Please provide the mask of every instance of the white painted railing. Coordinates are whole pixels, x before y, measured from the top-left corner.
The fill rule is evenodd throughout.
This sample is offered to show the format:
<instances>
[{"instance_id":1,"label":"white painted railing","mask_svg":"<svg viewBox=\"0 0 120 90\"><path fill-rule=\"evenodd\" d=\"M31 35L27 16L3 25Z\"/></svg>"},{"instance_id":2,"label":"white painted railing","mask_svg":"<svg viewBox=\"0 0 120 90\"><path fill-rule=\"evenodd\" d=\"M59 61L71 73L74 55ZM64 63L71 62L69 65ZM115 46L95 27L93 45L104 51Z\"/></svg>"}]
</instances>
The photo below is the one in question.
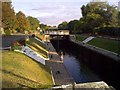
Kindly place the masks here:
<instances>
[{"instance_id":1,"label":"white painted railing","mask_svg":"<svg viewBox=\"0 0 120 90\"><path fill-rule=\"evenodd\" d=\"M69 35L69 30L60 30L56 31L46 31L45 34L54 35Z\"/></svg>"},{"instance_id":2,"label":"white painted railing","mask_svg":"<svg viewBox=\"0 0 120 90\"><path fill-rule=\"evenodd\" d=\"M10 47L0 47L0 50L11 49L11 45Z\"/></svg>"}]
</instances>

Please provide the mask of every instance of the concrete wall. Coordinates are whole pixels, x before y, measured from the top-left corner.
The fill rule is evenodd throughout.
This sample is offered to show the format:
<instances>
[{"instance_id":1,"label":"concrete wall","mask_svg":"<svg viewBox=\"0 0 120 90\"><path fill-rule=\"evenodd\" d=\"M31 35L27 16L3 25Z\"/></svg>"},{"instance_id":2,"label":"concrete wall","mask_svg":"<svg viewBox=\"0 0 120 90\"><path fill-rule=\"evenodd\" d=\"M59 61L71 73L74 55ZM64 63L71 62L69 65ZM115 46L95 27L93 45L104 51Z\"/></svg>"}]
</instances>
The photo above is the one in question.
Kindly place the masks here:
<instances>
[{"instance_id":1,"label":"concrete wall","mask_svg":"<svg viewBox=\"0 0 120 90\"><path fill-rule=\"evenodd\" d=\"M26 35L3 35L2 37L1 35L2 41L2 47L10 47L14 42L19 41L20 44L23 45L25 44Z\"/></svg>"}]
</instances>

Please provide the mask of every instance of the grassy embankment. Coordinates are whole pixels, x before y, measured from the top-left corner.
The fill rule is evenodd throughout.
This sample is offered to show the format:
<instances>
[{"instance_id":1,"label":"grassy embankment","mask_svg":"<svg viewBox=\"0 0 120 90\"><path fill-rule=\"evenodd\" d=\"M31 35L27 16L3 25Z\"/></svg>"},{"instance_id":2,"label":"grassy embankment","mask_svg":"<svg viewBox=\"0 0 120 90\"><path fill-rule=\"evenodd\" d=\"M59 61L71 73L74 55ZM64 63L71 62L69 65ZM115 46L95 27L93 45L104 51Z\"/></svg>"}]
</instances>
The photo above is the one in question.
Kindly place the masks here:
<instances>
[{"instance_id":1,"label":"grassy embankment","mask_svg":"<svg viewBox=\"0 0 120 90\"><path fill-rule=\"evenodd\" d=\"M82 35L76 35L76 40L83 41L88 37L90 36Z\"/></svg>"},{"instance_id":2,"label":"grassy embankment","mask_svg":"<svg viewBox=\"0 0 120 90\"><path fill-rule=\"evenodd\" d=\"M101 38L95 38L89 42L88 43L88 44L101 48L105 49L112 52L118 53L119 52L118 48L120 47L119 44L120 46L120 41L107 39Z\"/></svg>"},{"instance_id":3,"label":"grassy embankment","mask_svg":"<svg viewBox=\"0 0 120 90\"><path fill-rule=\"evenodd\" d=\"M94 38L94 39L87 43L88 44L101 48L109 51L117 53L120 52L118 49L120 44L120 41L108 39L102 38ZM78 35L76 36L77 40L82 41L83 41L88 37L90 36L82 35Z\"/></svg>"},{"instance_id":4,"label":"grassy embankment","mask_svg":"<svg viewBox=\"0 0 120 90\"><path fill-rule=\"evenodd\" d=\"M47 49L48 50L45 44L37 40L33 37L30 37L29 41L26 42L27 47L28 46L35 51L42 55L43 57L48 58L48 56L47 51L48 53Z\"/></svg>"},{"instance_id":5,"label":"grassy embankment","mask_svg":"<svg viewBox=\"0 0 120 90\"><path fill-rule=\"evenodd\" d=\"M3 88L24 88L22 87L31 88L48 88L52 86L53 84L50 72L50 69L48 67L44 66L41 64L24 55L24 54L12 51L3 51L2 54L2 68L0 70L2 70L2 84Z\"/></svg>"},{"instance_id":6,"label":"grassy embankment","mask_svg":"<svg viewBox=\"0 0 120 90\"><path fill-rule=\"evenodd\" d=\"M39 34L35 36L37 36L37 37L43 40L44 40L44 35L41 35Z\"/></svg>"}]
</instances>

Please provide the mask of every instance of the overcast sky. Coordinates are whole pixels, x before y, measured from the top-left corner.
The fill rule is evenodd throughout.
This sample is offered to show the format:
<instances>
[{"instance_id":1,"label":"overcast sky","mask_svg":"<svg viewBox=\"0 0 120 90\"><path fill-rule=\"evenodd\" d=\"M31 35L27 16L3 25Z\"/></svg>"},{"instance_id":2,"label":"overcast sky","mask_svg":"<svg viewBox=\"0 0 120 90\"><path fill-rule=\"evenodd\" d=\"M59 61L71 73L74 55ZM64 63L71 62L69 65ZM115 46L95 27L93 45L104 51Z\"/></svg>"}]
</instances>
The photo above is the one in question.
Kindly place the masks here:
<instances>
[{"instance_id":1,"label":"overcast sky","mask_svg":"<svg viewBox=\"0 0 120 90\"><path fill-rule=\"evenodd\" d=\"M78 20L82 16L81 13L80 7L84 4L85 5L92 0L83 0L85 1L79 0L24 0L26 1L20 0L22 1L18 0L12 0L12 4L14 8L16 13L19 11L22 11L27 16L32 16L37 18L41 21L39 22L42 23L49 25L53 25L52 26L56 25L56 26L62 22L65 21L69 22L69 21L77 19ZM114 5L118 5L118 1L120 0L109 0L109 4Z\"/></svg>"}]
</instances>

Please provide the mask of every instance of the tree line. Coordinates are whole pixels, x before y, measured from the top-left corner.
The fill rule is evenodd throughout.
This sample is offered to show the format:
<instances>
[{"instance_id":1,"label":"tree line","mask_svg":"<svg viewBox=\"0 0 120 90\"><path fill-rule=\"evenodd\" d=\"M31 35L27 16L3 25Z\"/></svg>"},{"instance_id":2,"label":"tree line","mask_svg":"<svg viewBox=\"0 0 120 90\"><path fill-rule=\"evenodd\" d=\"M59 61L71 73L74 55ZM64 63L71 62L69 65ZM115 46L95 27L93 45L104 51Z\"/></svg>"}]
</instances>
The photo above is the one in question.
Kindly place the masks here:
<instances>
[{"instance_id":1,"label":"tree line","mask_svg":"<svg viewBox=\"0 0 120 90\"><path fill-rule=\"evenodd\" d=\"M110 5L106 2L90 2L86 5L83 5L81 8L82 17L78 20L73 20L69 22L62 22L62 23L58 25L58 29L66 29L70 30L70 33L75 34L86 33L107 35L116 36L120 35L120 12L118 11L118 7L113 5Z\"/></svg>"},{"instance_id":2,"label":"tree line","mask_svg":"<svg viewBox=\"0 0 120 90\"><path fill-rule=\"evenodd\" d=\"M4 29L5 34L18 33L23 33L27 32L30 33L34 33L37 29L38 26L39 28L39 24L40 22L37 18L30 16L27 17L22 11L20 11L17 13L16 14L12 5L12 2L2 2L2 26Z\"/></svg>"}]
</instances>

